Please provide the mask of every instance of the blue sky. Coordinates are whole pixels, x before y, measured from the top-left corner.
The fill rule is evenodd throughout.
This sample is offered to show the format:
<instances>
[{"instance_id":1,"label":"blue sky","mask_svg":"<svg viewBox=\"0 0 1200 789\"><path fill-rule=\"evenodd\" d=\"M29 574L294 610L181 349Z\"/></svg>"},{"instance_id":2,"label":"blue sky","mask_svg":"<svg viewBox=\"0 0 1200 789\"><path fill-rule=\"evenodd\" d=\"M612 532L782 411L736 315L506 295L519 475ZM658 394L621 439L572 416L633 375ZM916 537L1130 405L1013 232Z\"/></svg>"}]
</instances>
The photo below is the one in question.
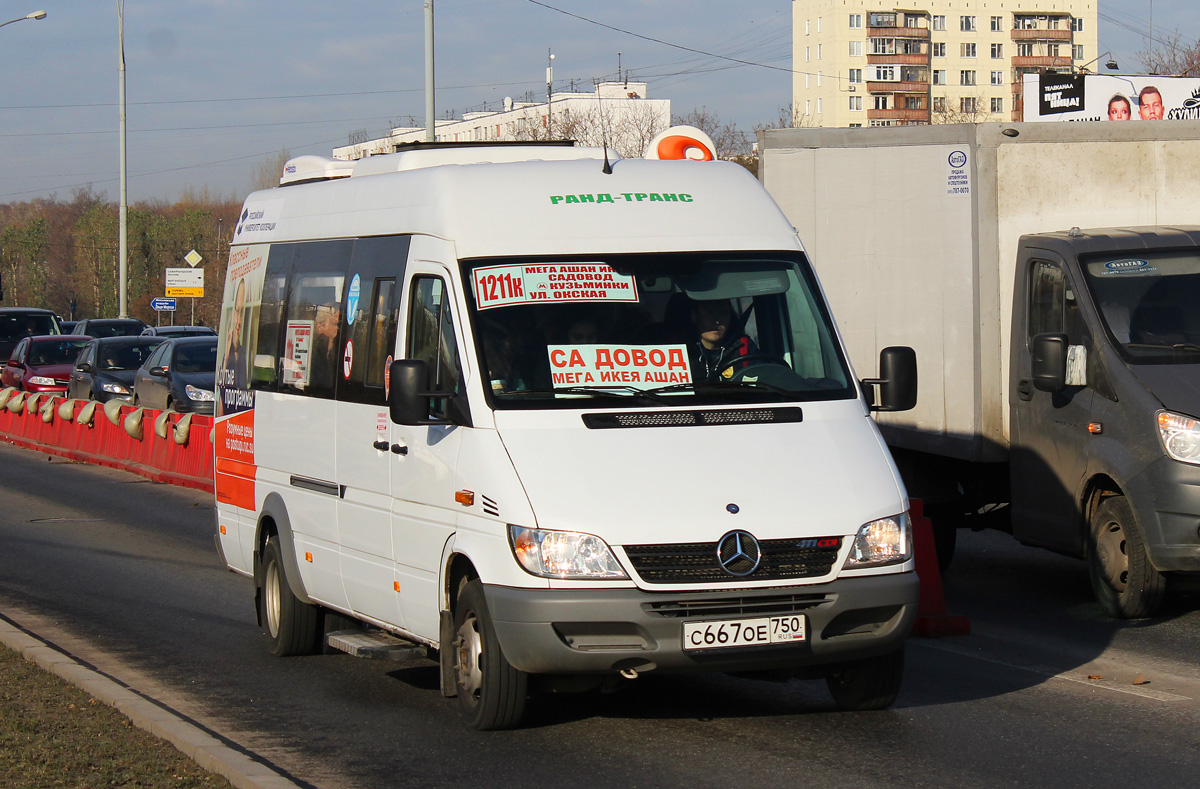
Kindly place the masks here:
<instances>
[{"instance_id":1,"label":"blue sky","mask_svg":"<svg viewBox=\"0 0 1200 789\"><path fill-rule=\"evenodd\" d=\"M280 151L326 154L358 128L379 136L395 121L424 123L423 0L363 0L339 3L287 0L125 0L129 200L175 200L186 186L241 199L257 166ZM648 80L651 98L670 98L676 115L703 107L749 132L755 123L773 121L790 98L791 3L786 0L613 0L603 3L570 0L436 0L437 112L496 107L507 96L544 98L548 50L555 52L555 90L617 75L618 64L634 78ZM45 8L47 19L19 22L0 29L0 105L0 203L54 195L66 200L80 186L117 198L117 12L110 0L0 0L0 23ZM1136 52L1145 49L1152 0L1100 1L1100 49L1112 51L1126 73L1137 73ZM1156 38L1178 30L1187 42L1200 38L1200 18L1193 0L1154 0L1153 11ZM687 51L683 47L760 65L746 65Z\"/></svg>"}]
</instances>

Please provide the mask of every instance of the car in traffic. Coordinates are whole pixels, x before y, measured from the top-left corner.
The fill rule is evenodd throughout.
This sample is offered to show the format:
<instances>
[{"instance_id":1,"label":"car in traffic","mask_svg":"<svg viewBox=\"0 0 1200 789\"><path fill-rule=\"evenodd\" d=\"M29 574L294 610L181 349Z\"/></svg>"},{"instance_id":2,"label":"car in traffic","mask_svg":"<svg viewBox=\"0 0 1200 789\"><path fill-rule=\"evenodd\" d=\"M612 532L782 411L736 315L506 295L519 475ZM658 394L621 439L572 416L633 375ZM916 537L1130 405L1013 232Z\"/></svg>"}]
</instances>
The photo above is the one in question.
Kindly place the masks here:
<instances>
[{"instance_id":1,"label":"car in traffic","mask_svg":"<svg viewBox=\"0 0 1200 789\"><path fill-rule=\"evenodd\" d=\"M132 402L133 380L137 370L151 355L156 347L163 342L163 338L134 336L120 336L90 339L82 348L71 372L68 385L68 398L104 402L115 398Z\"/></svg>"},{"instance_id":2,"label":"car in traffic","mask_svg":"<svg viewBox=\"0 0 1200 789\"><path fill-rule=\"evenodd\" d=\"M164 339L136 372L133 384L133 404L149 408L210 415L214 413L214 393L216 380L217 336L186 336Z\"/></svg>"},{"instance_id":3,"label":"car in traffic","mask_svg":"<svg viewBox=\"0 0 1200 789\"><path fill-rule=\"evenodd\" d=\"M146 323L136 318L98 318L81 320L74 329L75 334L82 334L96 338L102 338L120 336L138 336L147 327Z\"/></svg>"},{"instance_id":4,"label":"car in traffic","mask_svg":"<svg viewBox=\"0 0 1200 789\"><path fill-rule=\"evenodd\" d=\"M59 323L61 333L65 335L74 334L78 334L75 329L81 321L73 320L60 320Z\"/></svg>"},{"instance_id":5,"label":"car in traffic","mask_svg":"<svg viewBox=\"0 0 1200 789\"><path fill-rule=\"evenodd\" d=\"M175 325L171 326L149 326L140 333L145 336L175 337L188 336L217 336L217 331L210 327L197 325Z\"/></svg>"},{"instance_id":6,"label":"car in traffic","mask_svg":"<svg viewBox=\"0 0 1200 789\"><path fill-rule=\"evenodd\" d=\"M0 374L0 385L30 392L49 393L63 393L67 391L70 373L74 362L82 348L90 338L70 335L42 335L20 339Z\"/></svg>"},{"instance_id":7,"label":"car in traffic","mask_svg":"<svg viewBox=\"0 0 1200 789\"><path fill-rule=\"evenodd\" d=\"M8 360L16 345L22 338L39 335L52 335L61 333L56 314L50 310L20 307L2 307L0 311L0 359Z\"/></svg>"}]
</instances>

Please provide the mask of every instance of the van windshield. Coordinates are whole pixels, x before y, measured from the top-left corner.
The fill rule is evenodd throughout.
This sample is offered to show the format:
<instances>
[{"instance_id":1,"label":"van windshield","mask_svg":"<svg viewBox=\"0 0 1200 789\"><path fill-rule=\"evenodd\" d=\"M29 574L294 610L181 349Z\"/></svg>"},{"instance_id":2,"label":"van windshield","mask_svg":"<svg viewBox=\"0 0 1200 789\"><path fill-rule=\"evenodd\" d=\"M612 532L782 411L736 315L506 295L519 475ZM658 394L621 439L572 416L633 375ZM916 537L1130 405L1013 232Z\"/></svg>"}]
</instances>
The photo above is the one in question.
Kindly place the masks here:
<instances>
[{"instance_id":1,"label":"van windshield","mask_svg":"<svg viewBox=\"0 0 1200 789\"><path fill-rule=\"evenodd\" d=\"M472 328L494 408L580 407L580 400L603 400L603 407L724 403L788 402L852 398L858 396L807 262L799 252L740 252L476 259L463 262Z\"/></svg>"},{"instance_id":2,"label":"van windshield","mask_svg":"<svg viewBox=\"0 0 1200 789\"><path fill-rule=\"evenodd\" d=\"M1110 335L1128 362L1149 364L1200 363L1200 313L1194 306L1200 302L1200 249L1146 252L1131 255L1115 255L1091 256L1080 261L1093 297Z\"/></svg>"}]
</instances>

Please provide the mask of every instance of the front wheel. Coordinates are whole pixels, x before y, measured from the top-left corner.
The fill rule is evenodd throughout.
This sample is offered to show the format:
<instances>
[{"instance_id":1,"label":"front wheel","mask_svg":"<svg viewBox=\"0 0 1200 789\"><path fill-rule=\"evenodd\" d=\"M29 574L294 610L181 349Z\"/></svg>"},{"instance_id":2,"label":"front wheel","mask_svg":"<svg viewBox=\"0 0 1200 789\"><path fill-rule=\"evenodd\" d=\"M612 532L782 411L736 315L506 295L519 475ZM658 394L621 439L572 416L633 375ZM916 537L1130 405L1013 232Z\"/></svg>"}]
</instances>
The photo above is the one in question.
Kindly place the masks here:
<instances>
[{"instance_id":1,"label":"front wheel","mask_svg":"<svg viewBox=\"0 0 1200 789\"><path fill-rule=\"evenodd\" d=\"M497 730L514 728L519 724L524 712L528 690L528 675L512 667L502 653L485 601L481 581L472 580L464 585L457 601L454 618L455 632L452 657L459 705L470 726L479 730Z\"/></svg>"},{"instance_id":2,"label":"front wheel","mask_svg":"<svg viewBox=\"0 0 1200 789\"><path fill-rule=\"evenodd\" d=\"M834 700L841 709L851 711L865 711L886 709L896 701L902 682L905 650L901 647L892 652L881 656L852 661L838 667L827 678L827 685Z\"/></svg>"},{"instance_id":3,"label":"front wheel","mask_svg":"<svg viewBox=\"0 0 1200 789\"><path fill-rule=\"evenodd\" d=\"M1123 496L1111 496L1103 500L1092 516L1088 548L1088 564L1089 576L1096 599L1109 616L1120 619L1152 617L1162 602L1166 585L1164 576L1152 566L1145 550L1145 545L1128 500Z\"/></svg>"},{"instance_id":4,"label":"front wheel","mask_svg":"<svg viewBox=\"0 0 1200 789\"><path fill-rule=\"evenodd\" d=\"M269 651L276 656L309 655L318 651L322 635L320 625L320 610L317 606L301 602L292 592L285 573L278 537L273 535L268 540L263 551L263 585L260 592L261 620L270 641Z\"/></svg>"}]
</instances>

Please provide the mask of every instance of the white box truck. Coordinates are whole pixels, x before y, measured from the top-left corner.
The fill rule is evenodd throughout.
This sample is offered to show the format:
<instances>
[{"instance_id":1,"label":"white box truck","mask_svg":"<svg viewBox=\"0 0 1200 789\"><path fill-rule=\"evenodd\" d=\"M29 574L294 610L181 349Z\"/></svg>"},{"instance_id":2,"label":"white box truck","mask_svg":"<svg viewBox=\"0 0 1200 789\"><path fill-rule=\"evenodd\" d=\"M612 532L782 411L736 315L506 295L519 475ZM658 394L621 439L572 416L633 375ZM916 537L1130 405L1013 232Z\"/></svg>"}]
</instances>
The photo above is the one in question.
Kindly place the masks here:
<instances>
[{"instance_id":1,"label":"white box truck","mask_svg":"<svg viewBox=\"0 0 1200 789\"><path fill-rule=\"evenodd\" d=\"M603 150L559 145L429 145L350 162L304 156L287 164L281 187L250 194L233 234L220 333L215 434L218 549L229 568L253 579L259 617L277 656L318 652L323 642L358 655L437 655L445 695L456 696L470 725L484 730L516 726L533 691L589 688L654 673L719 671L825 679L837 703L856 710L887 707L900 689L904 641L916 615L918 590L906 495L796 234L760 184L740 166L714 161L609 160ZM910 348L883 354L878 408L910 408L917 392ZM678 131L663 142L711 160L711 145L682 144Z\"/></svg>"},{"instance_id":2,"label":"white box truck","mask_svg":"<svg viewBox=\"0 0 1200 789\"><path fill-rule=\"evenodd\" d=\"M947 564L957 526L1002 526L1021 542L1088 559L1094 593L1108 613L1121 617L1150 615L1161 600L1167 574L1200 571L1200 421L1200 235L1193 226L1200 216L1200 124L1186 122L994 124L855 129L795 129L762 133L760 178L806 241L853 360L862 364L880 347L899 343L916 349L923 391L915 409L902 414L881 414L878 419L912 495L924 498L934 519L941 561Z\"/></svg>"}]
</instances>

